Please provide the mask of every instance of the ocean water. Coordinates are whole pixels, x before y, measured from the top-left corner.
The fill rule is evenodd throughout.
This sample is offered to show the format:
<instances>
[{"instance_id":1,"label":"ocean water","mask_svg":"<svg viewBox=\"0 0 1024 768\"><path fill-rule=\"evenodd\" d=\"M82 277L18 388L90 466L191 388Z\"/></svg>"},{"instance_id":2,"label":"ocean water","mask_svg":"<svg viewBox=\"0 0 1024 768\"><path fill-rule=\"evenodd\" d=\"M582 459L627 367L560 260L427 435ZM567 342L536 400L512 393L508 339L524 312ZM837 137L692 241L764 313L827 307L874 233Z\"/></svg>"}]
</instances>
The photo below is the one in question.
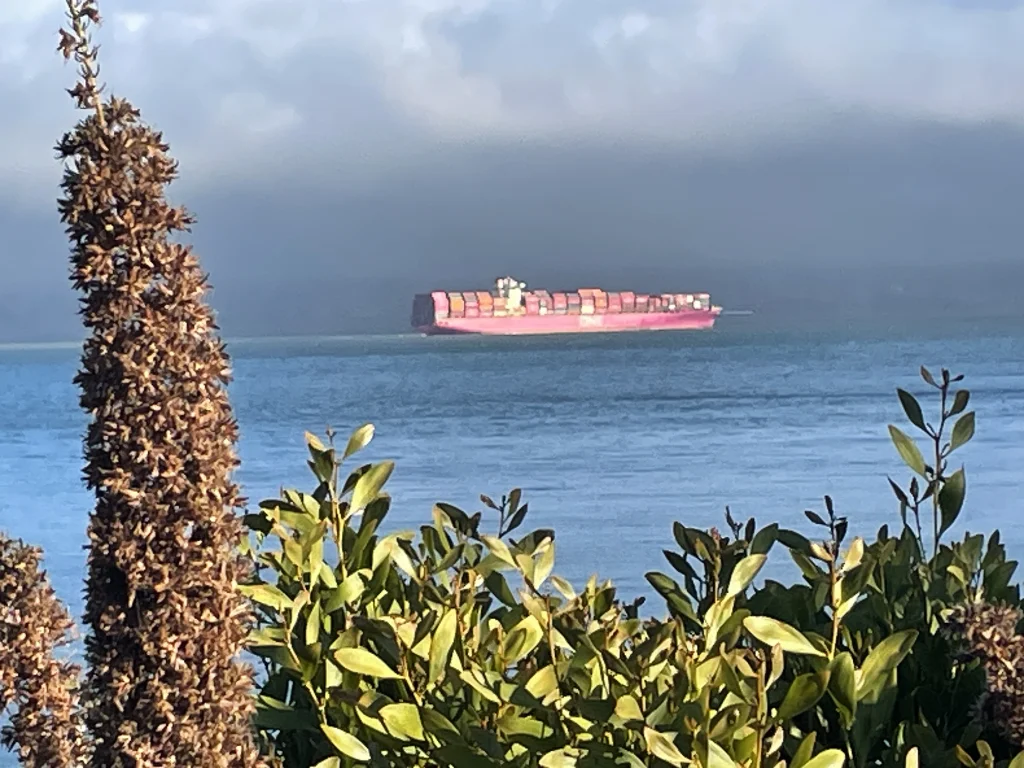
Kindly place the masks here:
<instances>
[{"instance_id":1,"label":"ocean water","mask_svg":"<svg viewBox=\"0 0 1024 768\"><path fill-rule=\"evenodd\" d=\"M811 530L801 511L823 508L822 496L830 493L854 532L872 534L883 522L898 525L898 511L885 477L909 478L886 434L887 422L909 427L894 393L897 385L922 395L928 390L917 374L921 364L964 372L977 414L976 439L956 455L967 467L968 495L958 532L1001 529L1012 555L1024 556L1024 509L1024 334L1001 332L921 336L787 335L718 331L707 333L594 336L555 339L398 337L238 342L230 345L236 375L230 391L241 427L239 480L252 503L277 494L282 486L312 490L302 432L322 432L329 424L341 435L370 420L378 431L365 456L398 462L388 487L395 499L389 527L411 528L429 520L432 502L445 501L475 512L481 492L496 497L518 485L531 506L526 526L555 528L558 572L578 584L594 573L616 580L624 597L652 593L642 575L653 568L670 572L661 549L673 546L671 522L724 527L725 504L739 520L749 516ZM81 438L85 424L72 382L79 350L73 347L0 349L0 528L45 548L46 565L60 596L79 614L85 561L84 534L91 500L80 484Z\"/></svg>"}]
</instances>

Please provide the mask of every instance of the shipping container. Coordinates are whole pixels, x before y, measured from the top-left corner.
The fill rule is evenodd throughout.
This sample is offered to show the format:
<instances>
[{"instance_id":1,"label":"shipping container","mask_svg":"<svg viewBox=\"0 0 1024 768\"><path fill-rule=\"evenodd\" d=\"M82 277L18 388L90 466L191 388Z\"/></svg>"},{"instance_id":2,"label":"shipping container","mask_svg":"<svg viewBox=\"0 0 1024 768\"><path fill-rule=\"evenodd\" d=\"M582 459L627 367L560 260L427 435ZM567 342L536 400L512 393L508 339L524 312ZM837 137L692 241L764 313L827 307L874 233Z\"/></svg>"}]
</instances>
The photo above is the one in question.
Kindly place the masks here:
<instances>
[{"instance_id":1,"label":"shipping container","mask_svg":"<svg viewBox=\"0 0 1024 768\"><path fill-rule=\"evenodd\" d=\"M481 305L479 308L479 315L482 317L492 317L494 312L492 304L487 306Z\"/></svg>"},{"instance_id":2,"label":"shipping container","mask_svg":"<svg viewBox=\"0 0 1024 768\"><path fill-rule=\"evenodd\" d=\"M478 304L482 307L489 306L493 306L493 299L492 295L488 292L477 292Z\"/></svg>"},{"instance_id":3,"label":"shipping container","mask_svg":"<svg viewBox=\"0 0 1024 768\"><path fill-rule=\"evenodd\" d=\"M480 316L480 311L478 306L472 305L473 306L467 305L465 312L465 317L470 318L475 318Z\"/></svg>"},{"instance_id":4,"label":"shipping container","mask_svg":"<svg viewBox=\"0 0 1024 768\"><path fill-rule=\"evenodd\" d=\"M567 297L565 293L556 293L552 295L555 308L562 307L567 307Z\"/></svg>"}]
</instances>

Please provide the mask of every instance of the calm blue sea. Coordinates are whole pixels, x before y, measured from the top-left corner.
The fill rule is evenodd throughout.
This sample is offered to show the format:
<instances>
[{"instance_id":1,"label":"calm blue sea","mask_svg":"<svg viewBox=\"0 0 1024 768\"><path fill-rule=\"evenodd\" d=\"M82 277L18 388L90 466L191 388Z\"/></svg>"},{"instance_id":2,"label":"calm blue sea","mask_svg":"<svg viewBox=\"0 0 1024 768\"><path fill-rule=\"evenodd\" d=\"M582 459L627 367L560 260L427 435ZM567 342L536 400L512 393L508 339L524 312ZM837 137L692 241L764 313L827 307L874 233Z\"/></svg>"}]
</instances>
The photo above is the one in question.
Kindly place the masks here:
<instances>
[{"instance_id":1,"label":"calm blue sea","mask_svg":"<svg viewBox=\"0 0 1024 768\"><path fill-rule=\"evenodd\" d=\"M242 430L240 480L252 502L277 494L281 485L311 489L302 432L333 426L340 434L371 420L378 430L367 456L398 461L390 486L395 502L391 525L407 529L430 519L431 504L440 499L475 511L480 492L497 497L518 484L531 506L530 523L557 530L558 572L578 583L595 571L620 583L624 595L650 594L642 573L653 568L669 570L660 550L672 545L671 524L721 525L727 503L736 515L808 528L801 511L822 508L822 496L829 493L859 533L899 520L886 475L907 476L887 436L886 423L906 424L894 391L898 385L923 394L919 365L946 366L966 374L978 414L976 439L960 453L968 471L968 497L961 528L987 531L1000 526L1013 554L1024 555L1021 519L1024 486L1024 334L1003 332L906 337L764 334L719 330L706 333L541 339L425 338L412 337L258 341L230 344L237 378L230 389ZM80 485L80 441L85 423L72 382L79 350L52 348L0 348L0 528L45 547L46 563L60 595L80 612L84 559L84 533L91 500Z\"/></svg>"}]
</instances>

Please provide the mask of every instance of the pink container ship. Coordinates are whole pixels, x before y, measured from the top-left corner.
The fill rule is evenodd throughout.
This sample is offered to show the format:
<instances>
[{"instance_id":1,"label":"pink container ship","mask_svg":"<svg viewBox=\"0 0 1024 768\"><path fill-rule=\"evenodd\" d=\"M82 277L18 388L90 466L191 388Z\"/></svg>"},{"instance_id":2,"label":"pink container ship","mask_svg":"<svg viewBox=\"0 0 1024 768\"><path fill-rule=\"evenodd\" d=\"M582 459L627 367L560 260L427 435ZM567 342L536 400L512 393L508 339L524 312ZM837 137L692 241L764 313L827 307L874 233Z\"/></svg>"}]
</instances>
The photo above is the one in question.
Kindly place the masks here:
<instances>
[{"instance_id":1,"label":"pink container ship","mask_svg":"<svg viewBox=\"0 0 1024 768\"><path fill-rule=\"evenodd\" d=\"M412 327L427 335L465 334L512 335L668 330L710 330L723 308L712 305L708 293L666 294L650 295L625 291L613 293L591 287L570 292L526 291L526 284L510 277L498 278L493 291L448 292L442 291L416 295L413 302Z\"/></svg>"}]
</instances>

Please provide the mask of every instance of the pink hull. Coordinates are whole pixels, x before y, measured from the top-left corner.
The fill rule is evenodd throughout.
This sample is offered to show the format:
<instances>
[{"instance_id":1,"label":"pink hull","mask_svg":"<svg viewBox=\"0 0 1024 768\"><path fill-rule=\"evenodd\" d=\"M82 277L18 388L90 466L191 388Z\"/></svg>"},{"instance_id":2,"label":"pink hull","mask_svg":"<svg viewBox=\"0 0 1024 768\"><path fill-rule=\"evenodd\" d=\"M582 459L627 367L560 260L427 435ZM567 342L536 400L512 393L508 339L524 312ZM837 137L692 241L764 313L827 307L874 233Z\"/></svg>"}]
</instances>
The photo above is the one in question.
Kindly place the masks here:
<instances>
[{"instance_id":1,"label":"pink hull","mask_svg":"<svg viewBox=\"0 0 1024 768\"><path fill-rule=\"evenodd\" d=\"M498 335L533 335L596 332L615 332L669 330L708 330L712 328L720 311L717 307L712 310L696 310L676 312L628 313L581 315L524 315L500 317L452 318L436 320L432 325L418 327L420 332L430 335L473 334Z\"/></svg>"}]
</instances>

